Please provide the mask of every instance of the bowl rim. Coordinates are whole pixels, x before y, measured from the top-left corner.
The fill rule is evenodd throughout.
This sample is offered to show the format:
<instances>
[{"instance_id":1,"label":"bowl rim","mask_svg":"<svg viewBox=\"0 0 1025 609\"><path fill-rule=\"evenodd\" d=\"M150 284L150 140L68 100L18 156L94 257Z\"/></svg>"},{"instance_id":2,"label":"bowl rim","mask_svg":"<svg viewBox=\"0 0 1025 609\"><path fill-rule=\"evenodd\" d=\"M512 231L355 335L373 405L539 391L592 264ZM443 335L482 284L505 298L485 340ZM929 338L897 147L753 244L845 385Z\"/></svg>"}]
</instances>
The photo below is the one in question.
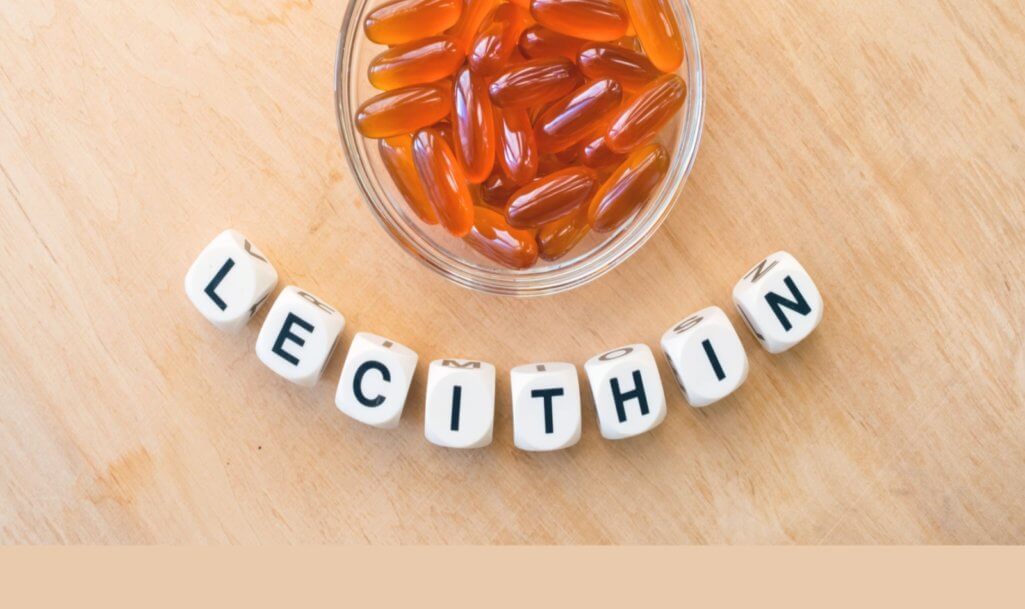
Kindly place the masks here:
<instances>
[{"instance_id":1,"label":"bowl rim","mask_svg":"<svg viewBox=\"0 0 1025 609\"><path fill-rule=\"evenodd\" d=\"M348 75L347 67L359 38L360 24L355 22L370 0L352 0L348 4L340 29L334 69L334 95L336 122L345 156L361 196L371 209L376 220L394 241L421 263L455 284L484 293L522 297L532 297L561 293L597 280L633 255L652 237L674 208L693 167L703 131L705 104L704 75L697 29L689 0L672 0L678 10L676 16L683 35L686 71L687 95L678 146L666 178L651 202L627 224L595 248L562 264L520 271L494 267L484 267L454 256L437 247L422 231L408 224L395 209L397 203L374 186L375 180L358 143L359 135L349 117L354 116L354 106L351 98L352 78L342 78Z\"/></svg>"}]
</instances>

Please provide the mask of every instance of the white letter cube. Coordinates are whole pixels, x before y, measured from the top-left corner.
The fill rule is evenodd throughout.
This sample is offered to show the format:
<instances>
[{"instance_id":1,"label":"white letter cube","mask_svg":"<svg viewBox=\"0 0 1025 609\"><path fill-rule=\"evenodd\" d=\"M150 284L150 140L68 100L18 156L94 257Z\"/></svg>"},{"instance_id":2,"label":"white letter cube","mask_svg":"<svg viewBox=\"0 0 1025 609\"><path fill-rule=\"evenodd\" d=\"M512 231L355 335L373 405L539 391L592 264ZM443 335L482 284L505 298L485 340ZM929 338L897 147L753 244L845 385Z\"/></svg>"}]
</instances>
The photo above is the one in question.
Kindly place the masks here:
<instances>
[{"instance_id":1,"label":"white letter cube","mask_svg":"<svg viewBox=\"0 0 1025 609\"><path fill-rule=\"evenodd\" d=\"M793 347L809 335L821 321L823 313L823 301L815 284L800 263L789 253L781 251L767 257L748 272L734 287L733 299L738 311L765 349L771 353L780 353Z\"/></svg>"},{"instance_id":2,"label":"white letter cube","mask_svg":"<svg viewBox=\"0 0 1025 609\"><path fill-rule=\"evenodd\" d=\"M615 349L594 357L586 362L585 367L595 404L601 435L608 439L622 439L638 435L657 427L666 417L666 402L660 377L654 357L649 347L643 344L634 344Z\"/></svg>"},{"instance_id":3,"label":"white letter cube","mask_svg":"<svg viewBox=\"0 0 1025 609\"><path fill-rule=\"evenodd\" d=\"M335 398L336 406L344 413L361 422L375 427L389 429L398 426L419 356L407 347L376 335L360 332L354 336L343 366Z\"/></svg>"},{"instance_id":4,"label":"white letter cube","mask_svg":"<svg viewBox=\"0 0 1025 609\"><path fill-rule=\"evenodd\" d=\"M256 352L260 360L275 373L298 385L310 387L316 384L337 344L345 323L344 316L314 296L294 286L287 286L278 296L267 315L256 341Z\"/></svg>"},{"instance_id":5,"label":"white letter cube","mask_svg":"<svg viewBox=\"0 0 1025 609\"><path fill-rule=\"evenodd\" d=\"M732 324L721 308L712 306L693 314L666 331L661 340L661 347L681 389L690 406L699 407L711 404L725 397L737 389L746 379L748 372L748 360L742 344Z\"/></svg>"},{"instance_id":6,"label":"white letter cube","mask_svg":"<svg viewBox=\"0 0 1025 609\"><path fill-rule=\"evenodd\" d=\"M430 363L427 383L425 413L425 438L433 444L453 448L477 448L489 445L492 441L495 397L495 368L491 364L472 360L442 359Z\"/></svg>"},{"instance_id":7,"label":"white letter cube","mask_svg":"<svg viewBox=\"0 0 1025 609\"><path fill-rule=\"evenodd\" d=\"M277 284L278 278L277 272L262 253L237 231L229 229L221 233L206 246L188 270L185 279L185 288L188 298L203 316L221 330L234 333L240 331L260 307Z\"/></svg>"},{"instance_id":8,"label":"white letter cube","mask_svg":"<svg viewBox=\"0 0 1025 609\"><path fill-rule=\"evenodd\" d=\"M581 434L581 417L580 390L576 367L568 363L541 363L521 366L511 369L511 382L514 440L515 446L525 451L551 451L569 447L577 443Z\"/></svg>"}]
</instances>

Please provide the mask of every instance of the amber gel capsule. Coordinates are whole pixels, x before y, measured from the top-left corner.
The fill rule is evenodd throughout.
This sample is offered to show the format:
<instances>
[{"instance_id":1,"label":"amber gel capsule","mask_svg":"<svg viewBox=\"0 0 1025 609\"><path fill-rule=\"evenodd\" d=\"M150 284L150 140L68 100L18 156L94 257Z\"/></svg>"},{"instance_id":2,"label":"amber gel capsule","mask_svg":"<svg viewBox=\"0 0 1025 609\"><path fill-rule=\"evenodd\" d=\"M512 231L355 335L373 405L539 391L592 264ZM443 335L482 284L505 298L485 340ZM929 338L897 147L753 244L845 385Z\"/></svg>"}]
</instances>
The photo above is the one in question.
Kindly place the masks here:
<instances>
[{"instance_id":1,"label":"amber gel capsule","mask_svg":"<svg viewBox=\"0 0 1025 609\"><path fill-rule=\"evenodd\" d=\"M615 79L626 91L636 91L643 88L647 83L662 75L643 54L613 43L594 43L582 48L578 58L578 67L587 78L596 80L606 78Z\"/></svg>"},{"instance_id":2,"label":"amber gel capsule","mask_svg":"<svg viewBox=\"0 0 1025 609\"><path fill-rule=\"evenodd\" d=\"M537 177L544 177L550 175L555 172L566 168L567 164L560 160L559 157L553 154L545 154L540 156Z\"/></svg>"},{"instance_id":3,"label":"amber gel capsule","mask_svg":"<svg viewBox=\"0 0 1025 609\"><path fill-rule=\"evenodd\" d=\"M653 64L660 70L667 73L675 71L681 65L684 55L681 37L676 18L670 5L670 0L626 0L631 21L646 53Z\"/></svg>"},{"instance_id":4,"label":"amber gel capsule","mask_svg":"<svg viewBox=\"0 0 1025 609\"><path fill-rule=\"evenodd\" d=\"M471 184L478 184L484 181L491 173L495 160L496 135L495 121L486 82L480 77L473 75L469 68L464 66L456 75L453 91L453 134L457 157L462 165L465 177Z\"/></svg>"},{"instance_id":5,"label":"amber gel capsule","mask_svg":"<svg viewBox=\"0 0 1025 609\"><path fill-rule=\"evenodd\" d=\"M598 125L608 113L619 107L622 97L622 88L615 80L605 79L587 84L545 110L538 118L535 125L535 133L538 149L542 153L563 151L573 146Z\"/></svg>"},{"instance_id":6,"label":"amber gel capsule","mask_svg":"<svg viewBox=\"0 0 1025 609\"><path fill-rule=\"evenodd\" d=\"M578 158L584 165L594 168L601 168L620 164L626 157L626 155L614 152L608 147L605 137L604 128L599 133L593 133L582 141L578 153Z\"/></svg>"},{"instance_id":7,"label":"amber gel capsule","mask_svg":"<svg viewBox=\"0 0 1025 609\"><path fill-rule=\"evenodd\" d=\"M532 0L531 5L531 13L538 23L551 30L573 37L596 41L611 41L623 37L627 31L629 19L626 9L616 0Z\"/></svg>"},{"instance_id":8,"label":"amber gel capsule","mask_svg":"<svg viewBox=\"0 0 1025 609\"><path fill-rule=\"evenodd\" d=\"M612 151L622 153L628 152L651 140L658 132L676 113L683 106L686 96L686 85L680 77L674 74L667 74L650 83L616 114L606 133L606 141Z\"/></svg>"},{"instance_id":9,"label":"amber gel capsule","mask_svg":"<svg viewBox=\"0 0 1025 609\"><path fill-rule=\"evenodd\" d=\"M571 147L570 147L559 152L555 153L556 158L562 163L567 166L575 163L578 151Z\"/></svg>"},{"instance_id":10,"label":"amber gel capsule","mask_svg":"<svg viewBox=\"0 0 1025 609\"><path fill-rule=\"evenodd\" d=\"M432 126L445 141L454 151L455 147L452 127L450 122L447 120L443 120L443 121L436 123Z\"/></svg>"},{"instance_id":11,"label":"amber gel capsule","mask_svg":"<svg viewBox=\"0 0 1025 609\"><path fill-rule=\"evenodd\" d=\"M500 171L495 171L485 182L481 184L479 189L481 201L487 205L504 210L511 196L520 186L513 182Z\"/></svg>"},{"instance_id":12,"label":"amber gel capsule","mask_svg":"<svg viewBox=\"0 0 1025 609\"><path fill-rule=\"evenodd\" d=\"M486 18L499 3L499 0L465 0L465 5L458 21L448 32L455 40L461 51L466 53Z\"/></svg>"},{"instance_id":13,"label":"amber gel capsule","mask_svg":"<svg viewBox=\"0 0 1025 609\"><path fill-rule=\"evenodd\" d=\"M542 226L538 232L537 237L541 258L551 261L556 260L564 256L584 238L590 229L588 221L588 208L583 208L579 211Z\"/></svg>"},{"instance_id":14,"label":"amber gel capsule","mask_svg":"<svg viewBox=\"0 0 1025 609\"><path fill-rule=\"evenodd\" d=\"M413 162L412 137L407 134L379 140L378 149L384 165L400 193L417 216L426 224L433 225L438 223L437 215L422 187L420 180Z\"/></svg>"},{"instance_id":15,"label":"amber gel capsule","mask_svg":"<svg viewBox=\"0 0 1025 609\"><path fill-rule=\"evenodd\" d=\"M397 0L383 5L369 12L364 22L364 30L367 37L375 43L386 45L398 45L438 34L455 25L462 13L462 0Z\"/></svg>"},{"instance_id":16,"label":"amber gel capsule","mask_svg":"<svg viewBox=\"0 0 1025 609\"><path fill-rule=\"evenodd\" d=\"M527 28L520 37L519 48L525 57L533 59L557 57L563 57L571 61L576 61L578 54L587 41L558 33L538 25Z\"/></svg>"},{"instance_id":17,"label":"amber gel capsule","mask_svg":"<svg viewBox=\"0 0 1025 609\"><path fill-rule=\"evenodd\" d=\"M475 74L487 76L497 73L508 64L523 31L531 21L529 12L514 4L505 3L498 6L484 21L470 48L468 59L470 68Z\"/></svg>"},{"instance_id":18,"label":"amber gel capsule","mask_svg":"<svg viewBox=\"0 0 1025 609\"><path fill-rule=\"evenodd\" d=\"M538 256L538 247L533 232L511 227L500 213L483 207L477 207L474 211L474 222L472 230L464 239L470 246L485 256L505 266L516 269L528 268L536 263Z\"/></svg>"},{"instance_id":19,"label":"amber gel capsule","mask_svg":"<svg viewBox=\"0 0 1025 609\"><path fill-rule=\"evenodd\" d=\"M457 237L465 236L471 229L473 221L473 203L466 179L454 154L442 137L433 129L420 129L413 138L413 160L421 183L428 200L433 207L442 226Z\"/></svg>"},{"instance_id":20,"label":"amber gel capsule","mask_svg":"<svg viewBox=\"0 0 1025 609\"><path fill-rule=\"evenodd\" d=\"M587 204L597 185L597 176L592 169L584 167L570 167L555 172L543 178L534 181L514 193L510 199L506 212L506 218L511 226L519 228L530 228L537 227L570 214Z\"/></svg>"},{"instance_id":21,"label":"amber gel capsule","mask_svg":"<svg viewBox=\"0 0 1025 609\"><path fill-rule=\"evenodd\" d=\"M494 108L497 132L497 161L504 174L514 183L522 185L532 180L537 174L539 158L534 132L527 110L522 108L505 108Z\"/></svg>"},{"instance_id":22,"label":"amber gel capsule","mask_svg":"<svg viewBox=\"0 0 1025 609\"><path fill-rule=\"evenodd\" d=\"M661 182L668 168L668 154L662 146L657 144L651 144L635 150L627 159L603 184L589 206L588 217L593 229L597 232L608 232L618 227L637 209L647 201L653 191Z\"/></svg>"},{"instance_id":23,"label":"amber gel capsule","mask_svg":"<svg viewBox=\"0 0 1025 609\"><path fill-rule=\"evenodd\" d=\"M582 77L572 62L562 57L537 59L513 65L500 72L490 86L491 99L497 105L504 107L533 107L562 97L570 93L582 83Z\"/></svg>"},{"instance_id":24,"label":"amber gel capsule","mask_svg":"<svg viewBox=\"0 0 1025 609\"><path fill-rule=\"evenodd\" d=\"M368 76L371 83L377 89L390 90L418 84L434 82L451 75L463 63L463 56L459 51L454 41L450 37L436 36L393 47L374 58L368 69Z\"/></svg>"},{"instance_id":25,"label":"amber gel capsule","mask_svg":"<svg viewBox=\"0 0 1025 609\"><path fill-rule=\"evenodd\" d=\"M628 35L625 37L611 43L617 46L640 53L643 53L643 48L640 43L639 39L628 31Z\"/></svg>"},{"instance_id":26,"label":"amber gel capsule","mask_svg":"<svg viewBox=\"0 0 1025 609\"><path fill-rule=\"evenodd\" d=\"M355 120L358 131L367 138L382 138L412 132L419 128L434 124L449 114L451 110L451 93L447 87L435 85L418 85L382 93L366 101L357 111Z\"/></svg>"}]
</instances>

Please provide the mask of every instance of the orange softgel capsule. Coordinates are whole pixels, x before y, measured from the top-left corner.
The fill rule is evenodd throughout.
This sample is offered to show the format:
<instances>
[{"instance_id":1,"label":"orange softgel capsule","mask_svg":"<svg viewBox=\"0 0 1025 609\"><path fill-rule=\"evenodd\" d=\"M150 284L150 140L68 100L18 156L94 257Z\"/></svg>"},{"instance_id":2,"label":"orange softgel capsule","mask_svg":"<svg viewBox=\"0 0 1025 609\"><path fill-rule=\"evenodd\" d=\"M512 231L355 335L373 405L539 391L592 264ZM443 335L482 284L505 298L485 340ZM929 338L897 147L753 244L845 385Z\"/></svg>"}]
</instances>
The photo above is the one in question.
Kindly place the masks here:
<instances>
[{"instance_id":1,"label":"orange softgel capsule","mask_svg":"<svg viewBox=\"0 0 1025 609\"><path fill-rule=\"evenodd\" d=\"M563 218L546 224L539 229L537 236L540 258L551 261L561 258L571 251L586 235L590 229L588 221L588 210L584 208Z\"/></svg>"},{"instance_id":2,"label":"orange softgel capsule","mask_svg":"<svg viewBox=\"0 0 1025 609\"><path fill-rule=\"evenodd\" d=\"M379 140L379 152L385 167L403 198L415 214L426 224L433 225L438 223L437 215L426 194L423 189L413 161L412 138L408 133L390 138Z\"/></svg>"},{"instance_id":3,"label":"orange softgel capsule","mask_svg":"<svg viewBox=\"0 0 1025 609\"><path fill-rule=\"evenodd\" d=\"M531 183L515 192L510 199L506 211L506 218L511 226L519 228L534 228L556 220L578 210L589 201L597 185L597 175L592 169L584 167L570 167L555 172Z\"/></svg>"},{"instance_id":4,"label":"orange softgel capsule","mask_svg":"<svg viewBox=\"0 0 1025 609\"><path fill-rule=\"evenodd\" d=\"M526 29L520 37L519 48L525 57L535 59L558 57L563 57L571 61L576 61L578 54L587 41L558 33L537 24Z\"/></svg>"},{"instance_id":5,"label":"orange softgel capsule","mask_svg":"<svg viewBox=\"0 0 1025 609\"><path fill-rule=\"evenodd\" d=\"M520 187L500 171L495 171L485 182L481 184L479 189L481 201L487 205L504 210L511 196Z\"/></svg>"},{"instance_id":6,"label":"orange softgel capsule","mask_svg":"<svg viewBox=\"0 0 1025 609\"><path fill-rule=\"evenodd\" d=\"M505 3L500 5L485 19L470 48L468 59L469 66L475 74L485 76L494 74L505 68L518 44L522 31L532 22L529 13L515 4Z\"/></svg>"},{"instance_id":7,"label":"orange softgel capsule","mask_svg":"<svg viewBox=\"0 0 1025 609\"><path fill-rule=\"evenodd\" d=\"M620 45L607 43L593 43L581 50L578 59L578 67L586 77L594 80L606 78L614 79L627 91L636 91L642 88L648 83L661 75L659 71L643 54Z\"/></svg>"},{"instance_id":8,"label":"orange softgel capsule","mask_svg":"<svg viewBox=\"0 0 1025 609\"><path fill-rule=\"evenodd\" d=\"M608 146L605 136L606 129L603 127L598 131L592 133L582 140L580 144L577 157L582 164L596 169L620 164L627 157L624 154L613 152Z\"/></svg>"},{"instance_id":9,"label":"orange softgel capsule","mask_svg":"<svg viewBox=\"0 0 1025 609\"><path fill-rule=\"evenodd\" d=\"M386 45L398 45L438 34L455 25L463 11L463 0L398 0L385 4L371 11L364 20L364 30L367 37L375 43Z\"/></svg>"},{"instance_id":10,"label":"orange softgel capsule","mask_svg":"<svg viewBox=\"0 0 1025 609\"><path fill-rule=\"evenodd\" d=\"M668 154L662 146L657 144L650 144L634 151L627 159L605 182L594 197L588 210L589 223L596 232L608 232L618 227L649 199L650 195L663 179L668 168Z\"/></svg>"},{"instance_id":11,"label":"orange softgel capsule","mask_svg":"<svg viewBox=\"0 0 1025 609\"><path fill-rule=\"evenodd\" d=\"M494 108L497 134L497 162L506 176L513 182L522 185L536 178L539 162L539 156L533 128L527 110L522 108Z\"/></svg>"},{"instance_id":12,"label":"orange softgel capsule","mask_svg":"<svg viewBox=\"0 0 1025 609\"><path fill-rule=\"evenodd\" d=\"M504 107L533 107L558 99L570 93L582 83L582 77L573 63L562 57L537 59L510 66L500 73L490 85L491 100L497 105Z\"/></svg>"},{"instance_id":13,"label":"orange softgel capsule","mask_svg":"<svg viewBox=\"0 0 1025 609\"><path fill-rule=\"evenodd\" d=\"M449 232L458 237L463 237L471 230L473 222L473 200L461 168L454 154L448 144L435 129L422 129L413 137L413 159L422 187L440 222Z\"/></svg>"},{"instance_id":14,"label":"orange softgel capsule","mask_svg":"<svg viewBox=\"0 0 1025 609\"><path fill-rule=\"evenodd\" d=\"M453 134L457 157L461 163L466 179L473 184L478 184L484 181L490 174L495 161L496 135L495 121L486 82L482 78L472 74L469 68L464 66L457 74L454 81L452 118L453 124Z\"/></svg>"},{"instance_id":15,"label":"orange softgel capsule","mask_svg":"<svg viewBox=\"0 0 1025 609\"><path fill-rule=\"evenodd\" d=\"M357 128L363 136L370 138L383 138L412 132L420 128L432 125L447 116L451 112L452 99L450 90L445 86L431 84L413 86L386 92L369 99L357 111L355 120Z\"/></svg>"},{"instance_id":16,"label":"orange softgel capsule","mask_svg":"<svg viewBox=\"0 0 1025 609\"><path fill-rule=\"evenodd\" d=\"M538 257L538 245L532 231L511 227L500 213L483 207L475 207L474 212L474 222L471 232L463 239L473 248L488 258L508 267L516 269L524 269L534 265Z\"/></svg>"},{"instance_id":17,"label":"orange softgel capsule","mask_svg":"<svg viewBox=\"0 0 1025 609\"><path fill-rule=\"evenodd\" d=\"M679 28L669 0L626 0L631 22L650 61L660 70L667 73L675 71L681 65L684 55Z\"/></svg>"},{"instance_id":18,"label":"orange softgel capsule","mask_svg":"<svg viewBox=\"0 0 1025 609\"><path fill-rule=\"evenodd\" d=\"M610 125L606 134L607 145L613 152L626 153L646 143L655 137L661 128L666 125L683 105L686 98L686 85L680 77L674 74L667 74L651 82L617 113Z\"/></svg>"},{"instance_id":19,"label":"orange softgel capsule","mask_svg":"<svg viewBox=\"0 0 1025 609\"><path fill-rule=\"evenodd\" d=\"M438 133L449 145L454 152L455 149L454 140L452 127L450 122L446 119L431 126L438 132Z\"/></svg>"},{"instance_id":20,"label":"orange softgel capsule","mask_svg":"<svg viewBox=\"0 0 1025 609\"><path fill-rule=\"evenodd\" d=\"M368 77L374 87L383 90L388 90L437 81L454 73L462 63L464 58L452 38L444 36L430 37L393 47L374 58L368 69Z\"/></svg>"},{"instance_id":21,"label":"orange softgel capsule","mask_svg":"<svg viewBox=\"0 0 1025 609\"><path fill-rule=\"evenodd\" d=\"M466 53L480 29L482 24L495 7L499 4L499 0L459 0L465 3L459 20L448 32L455 40L461 51Z\"/></svg>"},{"instance_id":22,"label":"orange softgel capsule","mask_svg":"<svg viewBox=\"0 0 1025 609\"><path fill-rule=\"evenodd\" d=\"M597 41L611 41L623 37L628 30L629 18L626 9L616 0L532 0L531 5L531 13L538 22L549 29L572 37Z\"/></svg>"},{"instance_id":23,"label":"orange softgel capsule","mask_svg":"<svg viewBox=\"0 0 1025 609\"><path fill-rule=\"evenodd\" d=\"M541 153L563 151L573 146L598 125L609 112L619 107L622 97L622 88L615 80L605 79L587 84L562 100L558 101L542 113L536 121L535 132L538 149Z\"/></svg>"}]
</instances>

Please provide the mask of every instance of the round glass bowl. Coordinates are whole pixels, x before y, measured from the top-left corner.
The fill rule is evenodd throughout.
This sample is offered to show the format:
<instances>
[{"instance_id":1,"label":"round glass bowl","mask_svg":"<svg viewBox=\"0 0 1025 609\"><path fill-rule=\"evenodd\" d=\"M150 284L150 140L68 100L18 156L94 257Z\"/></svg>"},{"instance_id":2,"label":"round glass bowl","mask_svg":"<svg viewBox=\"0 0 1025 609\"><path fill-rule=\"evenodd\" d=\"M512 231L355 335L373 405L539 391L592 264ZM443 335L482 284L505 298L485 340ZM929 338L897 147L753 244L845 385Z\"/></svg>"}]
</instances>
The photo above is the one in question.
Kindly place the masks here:
<instances>
[{"instance_id":1,"label":"round glass bowl","mask_svg":"<svg viewBox=\"0 0 1025 609\"><path fill-rule=\"evenodd\" d=\"M551 262L540 260L530 269L514 270L493 263L439 226L426 226L413 213L394 185L377 152L377 141L364 138L356 129L353 118L359 105L379 92L370 85L367 76L368 63L384 48L369 41L364 35L362 25L369 10L381 4L381 0L353 0L349 4L341 29L335 72L335 91L338 125L349 165L361 193L382 226L400 246L436 273L457 284L486 293L526 297L559 293L590 282L616 267L640 248L655 232L667 217L679 197L693 164L701 136L704 112L703 73L696 29L688 0L672 0L684 44L685 60L678 73L687 82L687 96L684 106L658 140L672 153L670 167L662 183L653 195L631 218L616 230L601 234L591 233L564 258Z\"/></svg>"}]
</instances>

